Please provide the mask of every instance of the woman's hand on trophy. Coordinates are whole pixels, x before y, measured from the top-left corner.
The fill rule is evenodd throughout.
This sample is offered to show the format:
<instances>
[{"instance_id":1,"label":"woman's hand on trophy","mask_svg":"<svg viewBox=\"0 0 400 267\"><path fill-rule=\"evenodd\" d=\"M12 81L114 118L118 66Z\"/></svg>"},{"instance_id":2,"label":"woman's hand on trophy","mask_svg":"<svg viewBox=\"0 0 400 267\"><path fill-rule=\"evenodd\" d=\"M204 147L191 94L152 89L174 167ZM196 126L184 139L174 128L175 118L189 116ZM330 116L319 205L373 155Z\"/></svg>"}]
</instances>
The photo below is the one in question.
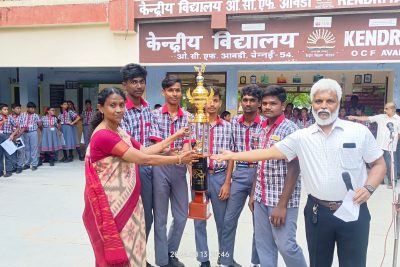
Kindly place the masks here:
<instances>
[{"instance_id":1,"label":"woman's hand on trophy","mask_svg":"<svg viewBox=\"0 0 400 267\"><path fill-rule=\"evenodd\" d=\"M183 164L190 164L194 162L198 162L198 154L197 154L193 151L184 151L179 155L177 156L181 158L180 162Z\"/></svg>"},{"instance_id":2,"label":"woman's hand on trophy","mask_svg":"<svg viewBox=\"0 0 400 267\"><path fill-rule=\"evenodd\" d=\"M233 156L234 152L232 152L228 150L223 150L222 149L221 154L216 154L211 156L211 159L216 160L219 162L221 162L227 160L231 160Z\"/></svg>"}]
</instances>

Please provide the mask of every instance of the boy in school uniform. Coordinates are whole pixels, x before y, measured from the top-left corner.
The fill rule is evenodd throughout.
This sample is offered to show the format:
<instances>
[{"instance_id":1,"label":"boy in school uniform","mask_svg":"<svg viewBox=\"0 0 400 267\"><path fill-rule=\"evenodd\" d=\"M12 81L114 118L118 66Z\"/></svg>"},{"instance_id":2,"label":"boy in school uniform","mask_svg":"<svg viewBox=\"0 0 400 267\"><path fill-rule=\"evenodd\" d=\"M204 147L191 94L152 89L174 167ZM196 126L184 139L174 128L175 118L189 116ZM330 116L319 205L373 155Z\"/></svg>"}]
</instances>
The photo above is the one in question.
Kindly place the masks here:
<instances>
[{"instance_id":1,"label":"boy in school uniform","mask_svg":"<svg viewBox=\"0 0 400 267\"><path fill-rule=\"evenodd\" d=\"M296 235L298 211L300 201L301 187L301 183L299 177L300 167L297 159L290 162L283 160L270 160L260 161L258 167L258 172L253 183L252 195L249 202L254 215L256 249L260 258L261 267L274 267L278 265L278 252L280 253L288 267L306 267L307 265L302 250L296 241ZM266 119L262 126L264 130L262 135L260 148L265 149L271 147L284 138L297 130L298 126L292 121L286 118L284 114L286 98L286 92L281 86L271 85L266 88L263 93L262 104Z\"/></svg>"},{"instance_id":2,"label":"boy in school uniform","mask_svg":"<svg viewBox=\"0 0 400 267\"><path fill-rule=\"evenodd\" d=\"M213 211L213 215L217 228L219 255L220 256L224 253L221 249L223 224L227 203L227 199L229 198L232 172L232 168L227 168L228 164L233 165L233 161L225 162L227 161L219 162L210 159L208 165L208 189L207 196L211 201ZM205 109L208 115L210 126L209 147L210 155L221 153L222 150L229 150L231 143L231 124L218 116L218 113L222 104L222 93L221 89L213 86L214 94L213 100L206 104ZM194 220L195 231L196 253L197 259L200 263L200 267L211 267L209 259L210 255L207 240L207 231L206 226L207 224L205 220Z\"/></svg>"},{"instance_id":3,"label":"boy in school uniform","mask_svg":"<svg viewBox=\"0 0 400 267\"><path fill-rule=\"evenodd\" d=\"M16 124L12 117L8 115L8 105L1 103L0 106L0 144L7 140L14 140L18 130L13 128L16 127ZM12 155L8 154L4 148L0 146L0 177L4 175L4 177L8 177L12 176L12 169L13 171L12 162ZM5 164L5 170L4 167L4 162Z\"/></svg>"},{"instance_id":4,"label":"boy in school uniform","mask_svg":"<svg viewBox=\"0 0 400 267\"><path fill-rule=\"evenodd\" d=\"M11 116L13 119L16 125L14 128L14 131L17 130L17 135L16 133L15 139L19 138L23 133L20 127L21 121L21 105L17 103L13 103L11 106ZM16 151L12 156L13 168L17 174L22 172L22 169L24 164L24 160L25 150L22 148Z\"/></svg>"},{"instance_id":5,"label":"boy in school uniform","mask_svg":"<svg viewBox=\"0 0 400 267\"><path fill-rule=\"evenodd\" d=\"M120 69L122 80L122 84L125 89L127 94L126 107L123 119L120 126L127 131L135 140L139 141L142 146L147 147L152 144L149 137L152 124L154 124L154 116L151 112L149 104L142 97L146 87L147 70L138 64L129 64ZM153 223L153 170L152 166L139 165L139 169L141 185L141 196L144 209L146 229L146 238L147 240ZM151 267L151 266L147 261L147 267Z\"/></svg>"},{"instance_id":6,"label":"boy in school uniform","mask_svg":"<svg viewBox=\"0 0 400 267\"><path fill-rule=\"evenodd\" d=\"M23 169L29 169L31 165L33 171L37 170L38 164L38 133L37 131L39 126L41 126L41 121L39 115L35 113L36 108L36 104L32 102L27 102L27 111L21 114L21 129L23 132L23 138L25 145L25 160Z\"/></svg>"},{"instance_id":7,"label":"boy in school uniform","mask_svg":"<svg viewBox=\"0 0 400 267\"><path fill-rule=\"evenodd\" d=\"M228 200L223 224L222 243L222 253L220 258L220 262L223 266L236 267L242 266L233 260L236 232L239 218L245 204L247 198L251 195L253 180L257 170L257 162L236 162L236 168L232 176L232 180L230 196ZM259 115L259 110L261 103L262 90L256 85L250 85L243 88L241 94L241 105L244 113L232 121L232 145L231 150L236 152L253 150L258 148L260 139L262 132L262 126L263 118ZM259 266L259 258L255 247L254 230L253 232L252 252L251 261L251 266Z\"/></svg>"},{"instance_id":8,"label":"boy in school uniform","mask_svg":"<svg viewBox=\"0 0 400 267\"><path fill-rule=\"evenodd\" d=\"M86 101L85 99L85 109L82 113L81 116L83 127L83 136L85 148L88 146L90 138L90 123L94 113L93 113L91 100L87 99Z\"/></svg>"},{"instance_id":9,"label":"boy in school uniform","mask_svg":"<svg viewBox=\"0 0 400 267\"><path fill-rule=\"evenodd\" d=\"M175 165L153 166L153 191L155 247L155 253L156 263L158 266L175 267L182 267L186 266L178 259L178 251L183 232L186 224L188 213L188 186L186 178L187 166L180 164ZM176 77L172 76L167 76L162 82L162 93L165 98L165 105L153 112L156 122L151 130L150 139L157 142L162 140L173 134L180 129L189 126L189 121L192 116L187 112L180 108L179 104L182 97L182 81ZM189 138L181 138L172 143L170 149L170 154L174 154L189 150ZM169 201L171 201L171 205L173 222L167 234L167 219L168 215Z\"/></svg>"}]
</instances>

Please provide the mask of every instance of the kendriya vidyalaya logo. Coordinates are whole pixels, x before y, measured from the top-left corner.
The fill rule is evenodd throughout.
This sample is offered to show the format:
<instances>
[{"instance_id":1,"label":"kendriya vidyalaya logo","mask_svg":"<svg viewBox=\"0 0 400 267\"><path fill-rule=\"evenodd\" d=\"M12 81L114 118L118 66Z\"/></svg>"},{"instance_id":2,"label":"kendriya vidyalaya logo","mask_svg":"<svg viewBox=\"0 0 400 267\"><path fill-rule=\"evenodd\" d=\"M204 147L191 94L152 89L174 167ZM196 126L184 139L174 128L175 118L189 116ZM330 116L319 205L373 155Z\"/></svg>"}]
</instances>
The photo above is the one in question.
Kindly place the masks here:
<instances>
[{"instance_id":1,"label":"kendriya vidyalaya logo","mask_svg":"<svg viewBox=\"0 0 400 267\"><path fill-rule=\"evenodd\" d=\"M325 29L317 29L312 32L308 37L307 42L307 49L311 52L327 52L332 50L335 48L336 40L335 36L329 30Z\"/></svg>"}]
</instances>

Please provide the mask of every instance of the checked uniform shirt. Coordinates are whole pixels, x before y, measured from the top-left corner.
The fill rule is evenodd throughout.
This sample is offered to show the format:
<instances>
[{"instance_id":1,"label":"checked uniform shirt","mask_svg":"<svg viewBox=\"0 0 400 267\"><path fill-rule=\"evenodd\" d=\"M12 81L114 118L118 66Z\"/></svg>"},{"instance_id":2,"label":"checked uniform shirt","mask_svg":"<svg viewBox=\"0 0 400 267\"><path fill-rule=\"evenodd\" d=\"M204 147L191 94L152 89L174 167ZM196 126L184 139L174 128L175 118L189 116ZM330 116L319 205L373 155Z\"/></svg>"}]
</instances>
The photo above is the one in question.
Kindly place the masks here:
<instances>
[{"instance_id":1,"label":"checked uniform shirt","mask_svg":"<svg viewBox=\"0 0 400 267\"><path fill-rule=\"evenodd\" d=\"M258 162L257 178L254 196L255 200L268 206L275 207L278 203L283 190L285 178L287 174L287 162L284 160L267 160ZM260 148L269 148L292 133L298 130L298 126L287 118L282 114L268 131L266 128L267 124L267 120L262 124L263 132L261 138ZM301 187L301 180L298 179L291 197L288 203L288 208L297 207L299 206Z\"/></svg>"},{"instance_id":2,"label":"checked uniform shirt","mask_svg":"<svg viewBox=\"0 0 400 267\"><path fill-rule=\"evenodd\" d=\"M155 118L151 111L148 103L141 97L141 103L140 107L135 107L129 98L128 98L126 102L126 107L124 116L121 122L121 127L128 132L128 134L142 145L146 147L151 145L150 139L149 139L151 131L151 127L153 127L155 123Z\"/></svg>"},{"instance_id":3,"label":"checked uniform shirt","mask_svg":"<svg viewBox=\"0 0 400 267\"><path fill-rule=\"evenodd\" d=\"M25 112L20 115L20 127L23 128L27 129L28 132L36 131L41 123L41 121L39 115L35 113L31 113Z\"/></svg>"},{"instance_id":4,"label":"checked uniform shirt","mask_svg":"<svg viewBox=\"0 0 400 267\"><path fill-rule=\"evenodd\" d=\"M232 129L231 150L235 152L238 152L254 150L259 148L261 133L262 135L262 126L263 118L259 115L257 115L253 122L251 126L246 126L244 123L244 116L242 115L234 120L231 125ZM237 161L237 163L242 164L249 164L248 162ZM251 164L257 164L257 162L252 162Z\"/></svg>"},{"instance_id":5,"label":"checked uniform shirt","mask_svg":"<svg viewBox=\"0 0 400 267\"><path fill-rule=\"evenodd\" d=\"M157 142L161 141L174 134L175 132L184 127L190 127L189 122L194 117L190 113L180 108L179 107L177 115L175 118L171 118L168 109L166 104L158 109L152 111L155 118L155 125L151 129L150 139ZM181 150L184 144L189 142L189 138L179 138L172 143L170 147L173 149Z\"/></svg>"},{"instance_id":6,"label":"checked uniform shirt","mask_svg":"<svg viewBox=\"0 0 400 267\"><path fill-rule=\"evenodd\" d=\"M210 149L209 150L211 155L214 154L219 154L223 150L229 150L231 145L231 124L219 117L214 125L210 125L210 134L209 145ZM227 167L227 161L218 162L218 161L210 159L209 165L209 169L215 169L215 170Z\"/></svg>"}]
</instances>

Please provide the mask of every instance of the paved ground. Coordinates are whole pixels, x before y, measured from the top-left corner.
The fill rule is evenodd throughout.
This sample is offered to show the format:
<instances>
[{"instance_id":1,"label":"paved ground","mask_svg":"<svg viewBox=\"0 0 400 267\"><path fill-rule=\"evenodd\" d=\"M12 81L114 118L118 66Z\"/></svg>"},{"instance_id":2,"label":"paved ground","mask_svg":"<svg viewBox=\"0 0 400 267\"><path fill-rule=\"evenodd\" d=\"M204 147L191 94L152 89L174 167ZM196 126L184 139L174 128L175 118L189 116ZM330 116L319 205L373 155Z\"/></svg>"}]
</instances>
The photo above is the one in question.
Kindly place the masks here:
<instances>
[{"instance_id":1,"label":"paved ground","mask_svg":"<svg viewBox=\"0 0 400 267\"><path fill-rule=\"evenodd\" d=\"M83 267L94 266L93 256L89 241L81 220L83 207L84 171L82 162L77 161L67 164L59 163L54 167L44 166L33 172L29 170L9 178L0 178L0 267L40 267L44 266L71 267ZM391 211L392 195L391 191L382 186L377 191L369 203L372 218L368 256L368 267L379 267L384 253L385 236L388 230L392 215ZM241 217L238 230L235 255L236 260L244 266L250 266L250 255L251 233L252 229L250 213L246 207ZM188 220L180 249L181 258L187 267L199 266L195 260L195 252L193 222ZM217 240L214 220L210 218L208 226L210 251L212 263L216 266L217 250ZM385 261L382 266L388 267L392 266L393 244L393 231L391 230L388 237ZM299 216L298 231L298 241L306 253L306 244L302 211ZM154 262L154 246L151 235L148 247L148 255L150 262ZM285 266L281 258L278 266ZM303 196L302 204L306 203ZM333 266L339 266L336 261Z\"/></svg>"}]
</instances>

